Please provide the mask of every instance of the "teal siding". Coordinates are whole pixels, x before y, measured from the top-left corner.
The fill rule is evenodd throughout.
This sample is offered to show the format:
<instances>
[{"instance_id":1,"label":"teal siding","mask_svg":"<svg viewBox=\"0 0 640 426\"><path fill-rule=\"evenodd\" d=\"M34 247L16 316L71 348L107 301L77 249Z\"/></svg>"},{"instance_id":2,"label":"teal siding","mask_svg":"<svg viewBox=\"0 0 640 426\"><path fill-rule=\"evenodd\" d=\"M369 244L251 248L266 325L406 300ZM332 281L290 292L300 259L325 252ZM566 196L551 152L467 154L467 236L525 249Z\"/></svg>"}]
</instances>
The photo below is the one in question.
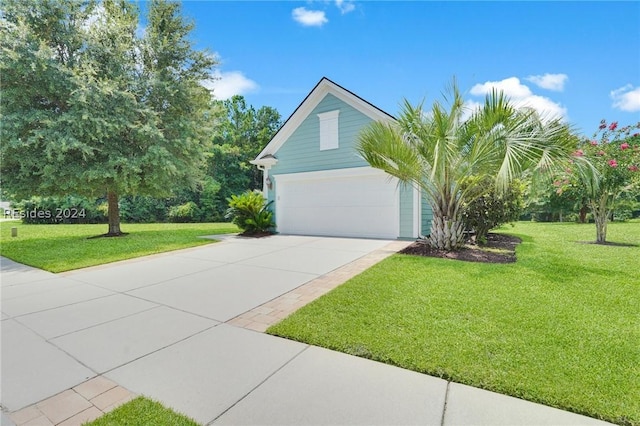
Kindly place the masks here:
<instances>
[{"instance_id":1,"label":"teal siding","mask_svg":"<svg viewBox=\"0 0 640 426\"><path fill-rule=\"evenodd\" d=\"M413 216L413 206L414 202L413 195L414 190L410 185L400 184L398 188L400 198L399 202L400 206L400 222L399 237L401 238L412 239L418 236L414 235L413 228L414 221Z\"/></svg>"},{"instance_id":2,"label":"teal siding","mask_svg":"<svg viewBox=\"0 0 640 426\"><path fill-rule=\"evenodd\" d=\"M421 225L422 229L421 231L422 235L428 236L430 233L431 223L433 216L432 210L430 205L425 198L423 193L422 195L421 200L422 205L421 206Z\"/></svg>"},{"instance_id":3,"label":"teal siding","mask_svg":"<svg viewBox=\"0 0 640 426\"><path fill-rule=\"evenodd\" d=\"M363 127L371 123L372 119L331 94L327 94L323 100L317 105L279 149L274 155L279 160L269 171L273 184L272 189L268 191L268 201L274 201L278 184L276 175L361 167L365 167L369 164L359 156L355 149L359 133ZM414 206L413 187L401 184L398 188L399 202L399 238L408 239L416 238L413 227L414 221ZM339 110L339 149L320 151L319 119L316 114ZM431 210L428 204L422 199L421 204L422 217L420 221L421 227L420 233L424 235L429 233L431 217ZM275 202L271 207L275 219Z\"/></svg>"},{"instance_id":4,"label":"teal siding","mask_svg":"<svg viewBox=\"0 0 640 426\"><path fill-rule=\"evenodd\" d=\"M332 95L328 94L309 115L275 154L279 162L269 171L272 175L326 170L367 166L368 165L357 153L354 148L360 130L373 120ZM320 151L319 132L319 120L316 114L340 109L339 119L339 149Z\"/></svg>"}]
</instances>

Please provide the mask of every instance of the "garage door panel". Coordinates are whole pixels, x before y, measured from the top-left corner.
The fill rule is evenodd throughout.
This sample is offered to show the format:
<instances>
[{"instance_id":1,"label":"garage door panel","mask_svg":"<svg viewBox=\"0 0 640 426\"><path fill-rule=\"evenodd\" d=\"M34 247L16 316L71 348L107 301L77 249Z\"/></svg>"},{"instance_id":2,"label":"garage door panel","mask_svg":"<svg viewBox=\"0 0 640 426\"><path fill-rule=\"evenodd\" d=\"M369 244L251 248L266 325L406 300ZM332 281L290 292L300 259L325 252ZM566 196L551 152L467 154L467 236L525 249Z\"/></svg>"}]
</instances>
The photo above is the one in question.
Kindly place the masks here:
<instances>
[{"instance_id":1,"label":"garage door panel","mask_svg":"<svg viewBox=\"0 0 640 426\"><path fill-rule=\"evenodd\" d=\"M298 180L291 176L279 182L277 177L276 217L278 224L278 229L280 233L361 237L398 238L398 195L395 182L390 182L385 175L377 173L372 175L358 176L305 178Z\"/></svg>"}]
</instances>

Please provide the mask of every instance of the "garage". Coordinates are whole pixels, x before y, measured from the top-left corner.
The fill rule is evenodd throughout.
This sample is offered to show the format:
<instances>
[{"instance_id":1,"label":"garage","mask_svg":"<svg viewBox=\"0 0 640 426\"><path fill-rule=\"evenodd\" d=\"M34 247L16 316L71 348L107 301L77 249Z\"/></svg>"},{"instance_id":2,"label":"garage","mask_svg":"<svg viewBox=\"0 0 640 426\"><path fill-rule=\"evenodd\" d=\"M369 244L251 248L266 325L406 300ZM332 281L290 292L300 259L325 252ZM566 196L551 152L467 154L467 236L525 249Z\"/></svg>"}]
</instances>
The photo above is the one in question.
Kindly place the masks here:
<instances>
[{"instance_id":1,"label":"garage","mask_svg":"<svg viewBox=\"0 0 640 426\"><path fill-rule=\"evenodd\" d=\"M275 199L275 210L277 229L281 234L292 234L394 239L399 237L399 198L396 180L383 172L369 167L274 175L273 178L277 187L277 195Z\"/></svg>"},{"instance_id":2,"label":"garage","mask_svg":"<svg viewBox=\"0 0 640 426\"><path fill-rule=\"evenodd\" d=\"M275 216L276 232L287 234L390 239L414 239L427 234L430 227L431 211L418 189L408 185L398 185L398 180L378 169L372 168L358 152L358 142L360 133L374 122L393 125L395 118L353 93L326 78L322 78L264 148L251 163L261 171L263 179L262 192Z\"/></svg>"}]
</instances>

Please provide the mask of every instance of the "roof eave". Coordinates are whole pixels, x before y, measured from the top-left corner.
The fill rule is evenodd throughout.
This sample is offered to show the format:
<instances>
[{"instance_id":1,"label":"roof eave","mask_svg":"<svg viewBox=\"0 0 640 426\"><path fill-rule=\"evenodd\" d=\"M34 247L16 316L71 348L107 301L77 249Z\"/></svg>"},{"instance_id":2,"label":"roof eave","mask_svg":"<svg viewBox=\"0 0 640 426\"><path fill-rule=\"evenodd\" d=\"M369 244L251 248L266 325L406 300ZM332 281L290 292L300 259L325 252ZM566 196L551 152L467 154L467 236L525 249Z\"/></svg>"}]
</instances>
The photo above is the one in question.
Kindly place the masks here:
<instances>
[{"instance_id":1,"label":"roof eave","mask_svg":"<svg viewBox=\"0 0 640 426\"><path fill-rule=\"evenodd\" d=\"M280 128L268 144L258 155L254 161L260 161L260 159L266 156L275 154L293 132L326 94L332 92L345 102L353 104L357 104L357 108L376 121L396 121L395 117L389 114L350 91L327 78L323 77L314 87ZM349 102L345 97L349 98L353 102Z\"/></svg>"}]
</instances>

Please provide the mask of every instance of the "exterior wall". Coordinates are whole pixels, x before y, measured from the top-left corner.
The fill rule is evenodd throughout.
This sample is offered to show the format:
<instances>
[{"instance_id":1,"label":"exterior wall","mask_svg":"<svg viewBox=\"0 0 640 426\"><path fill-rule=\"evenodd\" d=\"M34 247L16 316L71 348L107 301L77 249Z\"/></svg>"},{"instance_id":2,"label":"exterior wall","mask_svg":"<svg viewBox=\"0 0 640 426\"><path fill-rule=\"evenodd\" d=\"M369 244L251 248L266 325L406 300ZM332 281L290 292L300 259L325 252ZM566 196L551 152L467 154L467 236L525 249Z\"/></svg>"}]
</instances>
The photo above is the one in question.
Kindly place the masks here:
<instances>
[{"instance_id":1,"label":"exterior wall","mask_svg":"<svg viewBox=\"0 0 640 426\"><path fill-rule=\"evenodd\" d=\"M400 238L413 239L419 235L414 235L414 207L413 209L414 198L413 194L414 190L410 185L406 185L401 183L398 188L400 199L400 229L399 236Z\"/></svg>"},{"instance_id":2,"label":"exterior wall","mask_svg":"<svg viewBox=\"0 0 640 426\"><path fill-rule=\"evenodd\" d=\"M274 155L279 160L268 172L272 182L272 188L268 191L267 200L275 204L278 185L278 175L360 167L369 167L368 163L359 156L355 149L359 132L365 126L372 122L371 118L331 94L327 94L303 121ZM399 214L399 237L410 239L416 238L414 227L414 200L413 189L406 185L398 185L398 193L400 209ZM339 148L324 151L320 151L320 126L317 114L328 112L339 109ZM430 224L430 211L428 204L422 203L421 233L425 234L425 220L427 234ZM275 205L271 209L275 213Z\"/></svg>"},{"instance_id":3,"label":"exterior wall","mask_svg":"<svg viewBox=\"0 0 640 426\"><path fill-rule=\"evenodd\" d=\"M275 202L275 195L277 191L277 174L284 174L368 166L368 163L358 156L354 149L360 129L368 124L373 120L329 93L324 98L299 126L276 153L278 163L269 170L269 174L273 183L272 189L268 191L267 200ZM339 120L339 149L320 151L319 132L319 120L317 114L340 109ZM275 217L275 208L272 209Z\"/></svg>"},{"instance_id":4,"label":"exterior wall","mask_svg":"<svg viewBox=\"0 0 640 426\"><path fill-rule=\"evenodd\" d=\"M427 236L430 234L431 222L433 217L433 213L431 207L422 193L421 202L422 203L421 210L421 233L423 236Z\"/></svg>"},{"instance_id":5,"label":"exterior wall","mask_svg":"<svg viewBox=\"0 0 640 426\"><path fill-rule=\"evenodd\" d=\"M371 119L332 95L328 94L309 115L275 154L279 162L271 168L270 173L272 175L335 169L369 166L355 151L354 148L360 129L370 123ZM317 114L331 111L340 109L339 120L339 148L320 152L319 131L319 120Z\"/></svg>"}]
</instances>

